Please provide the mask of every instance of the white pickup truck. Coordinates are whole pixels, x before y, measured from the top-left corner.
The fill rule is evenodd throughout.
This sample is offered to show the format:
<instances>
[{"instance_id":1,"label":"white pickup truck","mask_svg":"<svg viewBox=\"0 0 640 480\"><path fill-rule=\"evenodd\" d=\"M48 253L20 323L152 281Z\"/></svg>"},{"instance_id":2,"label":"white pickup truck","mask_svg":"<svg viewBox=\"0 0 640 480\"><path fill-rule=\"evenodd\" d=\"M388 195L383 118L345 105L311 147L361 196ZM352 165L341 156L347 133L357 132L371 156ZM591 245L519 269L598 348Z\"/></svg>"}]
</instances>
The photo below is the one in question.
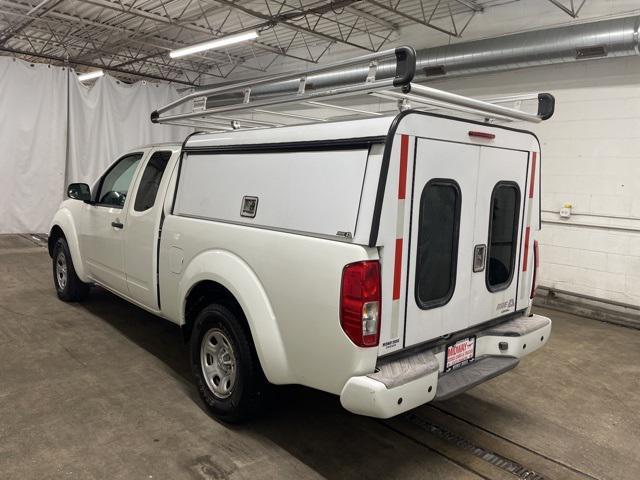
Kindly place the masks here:
<instances>
[{"instance_id":1,"label":"white pickup truck","mask_svg":"<svg viewBox=\"0 0 640 480\"><path fill-rule=\"evenodd\" d=\"M521 358L543 346L550 336L550 319L530 313L538 259L536 235L540 228L540 145L532 133L503 126L409 109L399 114L368 119L193 134L181 145L159 145L134 149L114 162L93 186L73 184L55 216L49 238L55 286L62 301L80 301L88 294L91 284L97 284L147 310L180 325L190 345L191 364L201 397L214 414L226 421L238 421L258 411L268 384L301 384L338 395L343 406L353 413L388 418L430 401L447 398L515 367Z\"/></svg>"}]
</instances>

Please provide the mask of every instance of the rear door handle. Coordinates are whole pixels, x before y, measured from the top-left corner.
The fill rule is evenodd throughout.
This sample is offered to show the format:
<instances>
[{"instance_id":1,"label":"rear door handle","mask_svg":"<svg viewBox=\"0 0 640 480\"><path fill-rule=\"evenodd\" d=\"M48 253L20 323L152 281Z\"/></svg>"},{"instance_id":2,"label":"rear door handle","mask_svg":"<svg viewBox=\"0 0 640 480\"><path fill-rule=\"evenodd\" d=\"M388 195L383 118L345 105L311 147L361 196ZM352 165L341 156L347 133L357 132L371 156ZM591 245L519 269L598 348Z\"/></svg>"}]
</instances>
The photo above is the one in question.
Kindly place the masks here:
<instances>
[{"instance_id":1,"label":"rear door handle","mask_svg":"<svg viewBox=\"0 0 640 480\"><path fill-rule=\"evenodd\" d=\"M125 226L121 223L116 221L112 222L111 223L112 227L119 229L121 229Z\"/></svg>"},{"instance_id":2,"label":"rear door handle","mask_svg":"<svg viewBox=\"0 0 640 480\"><path fill-rule=\"evenodd\" d=\"M474 247L473 273L482 272L485 268L486 254L487 246L483 244L479 244Z\"/></svg>"}]
</instances>

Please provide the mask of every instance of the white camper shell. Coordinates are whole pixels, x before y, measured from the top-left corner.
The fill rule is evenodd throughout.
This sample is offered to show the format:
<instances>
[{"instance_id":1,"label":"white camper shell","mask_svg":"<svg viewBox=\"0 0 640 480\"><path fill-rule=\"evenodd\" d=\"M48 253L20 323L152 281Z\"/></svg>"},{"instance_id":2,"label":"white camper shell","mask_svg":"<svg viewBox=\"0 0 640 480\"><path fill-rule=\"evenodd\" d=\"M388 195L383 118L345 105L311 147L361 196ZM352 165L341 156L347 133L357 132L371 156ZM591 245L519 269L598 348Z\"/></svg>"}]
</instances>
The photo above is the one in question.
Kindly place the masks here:
<instances>
[{"instance_id":1,"label":"white camper shell","mask_svg":"<svg viewBox=\"0 0 640 480\"><path fill-rule=\"evenodd\" d=\"M481 121L417 109L404 109L401 113L337 121L304 122L300 125L267 127L233 113L236 105L162 117L162 113L176 106L154 113L153 120L163 124L200 120L213 132L192 134L181 146L144 148L119 207L101 204L101 185L111 169L99 180L89 201L66 200L54 220L50 243L56 277L56 242L64 237L79 281L97 283L139 305L182 326L191 339L194 370L201 395L216 414L231 420L248 412L235 412L226 403L243 404L238 390L247 390L245 339L267 381L273 384L302 384L338 395L344 407L355 413L386 419L434 399L445 399L517 366L519 359L543 346L550 336L551 320L531 313L537 261L536 235L540 228L540 144L533 133L490 122L486 117L538 121L554 112L551 96L540 96L540 112L531 114L413 85L411 67L404 67L399 83L382 92L407 97L423 93L422 102L453 100L452 107L481 115ZM152 159L158 151L170 152L157 180L157 195L144 215L134 209ZM242 334L232 332L233 327L200 329L200 317L208 305L221 305L234 314ZM380 93L369 67L364 94ZM398 64L411 61L411 49L397 49ZM253 110L276 106L271 98L254 102ZM230 128L221 128L220 115L231 113ZM251 97L245 93L240 108L251 105ZM212 347L222 332L223 350ZM304 88L293 96L309 102ZM89 245L102 237L101 252ZM96 221L114 226L99 232Z\"/></svg>"}]
</instances>

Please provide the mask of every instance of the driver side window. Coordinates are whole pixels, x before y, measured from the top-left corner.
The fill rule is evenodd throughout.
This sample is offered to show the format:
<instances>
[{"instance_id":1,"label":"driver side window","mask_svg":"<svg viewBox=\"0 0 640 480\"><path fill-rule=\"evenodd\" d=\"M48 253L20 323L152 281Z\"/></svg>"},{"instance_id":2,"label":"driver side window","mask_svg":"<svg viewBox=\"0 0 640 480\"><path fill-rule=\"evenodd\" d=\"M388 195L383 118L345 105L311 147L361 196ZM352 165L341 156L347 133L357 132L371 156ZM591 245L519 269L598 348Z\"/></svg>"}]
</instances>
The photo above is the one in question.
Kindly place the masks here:
<instances>
[{"instance_id":1,"label":"driver side window","mask_svg":"<svg viewBox=\"0 0 640 480\"><path fill-rule=\"evenodd\" d=\"M122 208L123 206L136 169L143 155L142 152L122 157L103 177L97 197L97 204L117 208Z\"/></svg>"}]
</instances>

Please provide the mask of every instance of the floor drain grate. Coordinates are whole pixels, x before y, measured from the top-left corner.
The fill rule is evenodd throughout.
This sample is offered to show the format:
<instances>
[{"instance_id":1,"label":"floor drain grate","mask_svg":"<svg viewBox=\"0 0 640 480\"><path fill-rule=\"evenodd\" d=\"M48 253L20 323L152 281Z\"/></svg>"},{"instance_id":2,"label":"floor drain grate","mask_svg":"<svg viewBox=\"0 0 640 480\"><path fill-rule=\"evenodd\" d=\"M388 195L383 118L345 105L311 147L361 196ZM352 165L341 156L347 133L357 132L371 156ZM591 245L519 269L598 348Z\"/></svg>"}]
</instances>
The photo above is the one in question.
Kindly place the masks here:
<instances>
[{"instance_id":1,"label":"floor drain grate","mask_svg":"<svg viewBox=\"0 0 640 480\"><path fill-rule=\"evenodd\" d=\"M524 480L546 480L544 476L514 461L488 450L478 446L458 435L413 414L405 416L412 424L457 446L471 453L475 456L493 465L514 475L518 478Z\"/></svg>"}]
</instances>

